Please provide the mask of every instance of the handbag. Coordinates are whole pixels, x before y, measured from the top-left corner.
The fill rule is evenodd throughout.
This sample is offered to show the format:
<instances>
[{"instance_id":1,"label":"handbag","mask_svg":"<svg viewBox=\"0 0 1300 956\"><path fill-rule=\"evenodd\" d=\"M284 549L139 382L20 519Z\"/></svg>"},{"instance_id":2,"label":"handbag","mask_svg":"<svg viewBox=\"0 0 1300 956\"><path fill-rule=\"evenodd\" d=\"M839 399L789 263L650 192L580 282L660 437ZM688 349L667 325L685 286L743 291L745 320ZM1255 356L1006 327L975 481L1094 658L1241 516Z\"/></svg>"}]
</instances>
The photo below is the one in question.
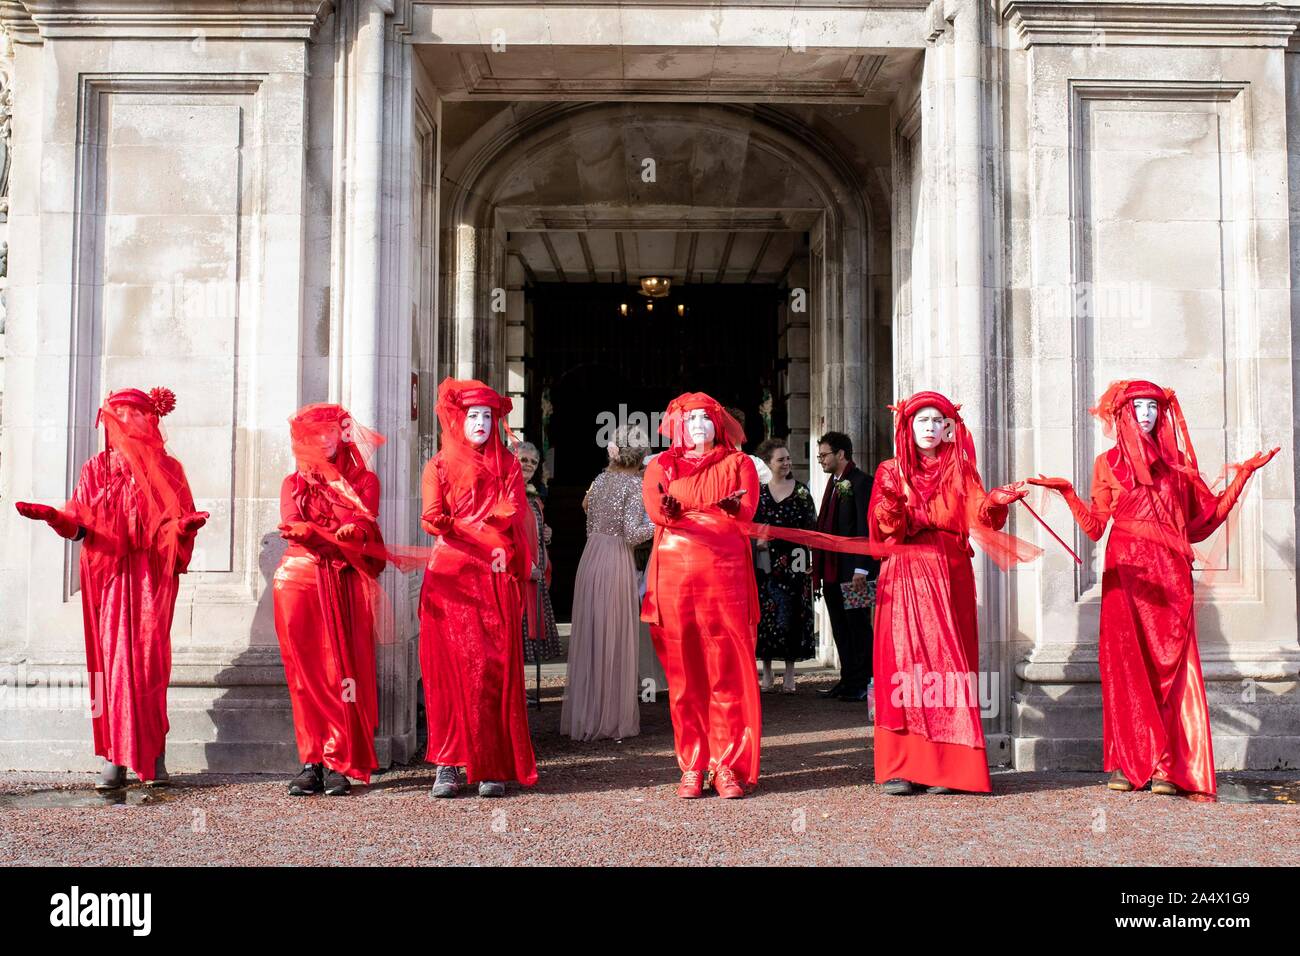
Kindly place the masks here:
<instances>
[{"instance_id":1,"label":"handbag","mask_svg":"<svg viewBox=\"0 0 1300 956\"><path fill-rule=\"evenodd\" d=\"M865 589L860 592L854 588L852 582L843 582L839 584L843 597L843 607L847 610L868 608L874 604L875 581L868 581Z\"/></svg>"}]
</instances>

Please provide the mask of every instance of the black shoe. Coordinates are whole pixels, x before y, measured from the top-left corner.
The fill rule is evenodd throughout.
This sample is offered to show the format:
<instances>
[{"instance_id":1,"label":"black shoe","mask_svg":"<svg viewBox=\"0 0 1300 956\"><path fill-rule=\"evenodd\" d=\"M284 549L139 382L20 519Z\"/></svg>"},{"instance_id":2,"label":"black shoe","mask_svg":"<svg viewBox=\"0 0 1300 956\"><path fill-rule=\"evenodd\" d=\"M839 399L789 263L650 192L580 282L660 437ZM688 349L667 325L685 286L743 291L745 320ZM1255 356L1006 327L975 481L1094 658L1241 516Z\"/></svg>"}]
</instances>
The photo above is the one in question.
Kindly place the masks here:
<instances>
[{"instance_id":1,"label":"black shoe","mask_svg":"<svg viewBox=\"0 0 1300 956\"><path fill-rule=\"evenodd\" d=\"M350 783L346 776L331 768L326 768L323 777L324 794L328 796L337 796L346 795L350 790Z\"/></svg>"},{"instance_id":2,"label":"black shoe","mask_svg":"<svg viewBox=\"0 0 1300 956\"><path fill-rule=\"evenodd\" d=\"M478 796L485 798L496 798L505 797L506 789L504 782L490 781L481 781L478 786Z\"/></svg>"},{"instance_id":3,"label":"black shoe","mask_svg":"<svg viewBox=\"0 0 1300 956\"><path fill-rule=\"evenodd\" d=\"M823 698L835 698L839 697L843 689L843 682L837 682L831 689L817 691L818 695Z\"/></svg>"},{"instance_id":4,"label":"black shoe","mask_svg":"<svg viewBox=\"0 0 1300 956\"><path fill-rule=\"evenodd\" d=\"M100 775L96 781L95 786L96 791L111 791L121 789L126 786L126 767L113 764L105 758L101 768Z\"/></svg>"},{"instance_id":5,"label":"black shoe","mask_svg":"<svg viewBox=\"0 0 1300 956\"><path fill-rule=\"evenodd\" d=\"M888 795L893 795L898 796L915 794L916 789L913 783L907 780L900 778L894 778L887 781L881 785L882 792Z\"/></svg>"},{"instance_id":6,"label":"black shoe","mask_svg":"<svg viewBox=\"0 0 1300 956\"><path fill-rule=\"evenodd\" d=\"M838 695L838 699L842 701L853 702L864 702L868 700L869 695L869 691L863 687L859 689L851 689L843 691Z\"/></svg>"},{"instance_id":7,"label":"black shoe","mask_svg":"<svg viewBox=\"0 0 1300 956\"><path fill-rule=\"evenodd\" d=\"M926 788L926 792L929 794L942 795L954 795L960 792L945 786L931 786Z\"/></svg>"},{"instance_id":8,"label":"black shoe","mask_svg":"<svg viewBox=\"0 0 1300 956\"><path fill-rule=\"evenodd\" d=\"M321 792L323 788L323 782L322 765L309 763L304 765L302 770L290 783L288 789L290 795L299 796L316 794Z\"/></svg>"}]
</instances>

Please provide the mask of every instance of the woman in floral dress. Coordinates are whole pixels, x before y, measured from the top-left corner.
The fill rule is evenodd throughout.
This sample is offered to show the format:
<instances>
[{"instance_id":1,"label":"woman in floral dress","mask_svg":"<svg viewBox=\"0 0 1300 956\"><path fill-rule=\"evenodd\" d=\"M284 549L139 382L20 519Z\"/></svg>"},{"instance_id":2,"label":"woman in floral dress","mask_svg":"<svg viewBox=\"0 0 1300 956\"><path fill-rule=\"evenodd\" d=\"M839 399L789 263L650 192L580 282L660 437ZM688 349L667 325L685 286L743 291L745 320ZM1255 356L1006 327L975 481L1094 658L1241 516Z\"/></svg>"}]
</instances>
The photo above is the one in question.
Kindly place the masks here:
<instances>
[{"instance_id":1,"label":"woman in floral dress","mask_svg":"<svg viewBox=\"0 0 1300 956\"><path fill-rule=\"evenodd\" d=\"M812 658L817 650L813 630L810 551L803 546L774 539L756 542L756 570L761 616L758 627L756 655L764 664L762 687L765 691L773 688L772 660L778 657L785 661L783 688L786 693L795 693L794 662ZM762 486L754 523L809 530L816 528L816 511L808 487L794 478L790 453L784 440L773 438L762 443L756 452L772 472L772 480Z\"/></svg>"}]
</instances>

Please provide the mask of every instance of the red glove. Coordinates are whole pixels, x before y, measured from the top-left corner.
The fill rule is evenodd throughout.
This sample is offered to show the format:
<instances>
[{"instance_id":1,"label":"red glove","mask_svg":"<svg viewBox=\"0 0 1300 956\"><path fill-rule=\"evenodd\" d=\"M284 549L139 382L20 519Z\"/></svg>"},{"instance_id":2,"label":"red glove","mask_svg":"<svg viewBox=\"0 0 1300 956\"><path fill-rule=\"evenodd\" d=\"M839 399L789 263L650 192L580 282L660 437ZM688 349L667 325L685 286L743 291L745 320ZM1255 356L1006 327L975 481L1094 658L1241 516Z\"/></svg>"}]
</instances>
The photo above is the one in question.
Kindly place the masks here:
<instances>
[{"instance_id":1,"label":"red glove","mask_svg":"<svg viewBox=\"0 0 1300 956\"><path fill-rule=\"evenodd\" d=\"M994 505L1001 506L1007 506L1023 498L1028 494L1028 490L1024 487L1024 481L1019 481L991 490L987 496L989 502Z\"/></svg>"},{"instance_id":2,"label":"red glove","mask_svg":"<svg viewBox=\"0 0 1300 956\"><path fill-rule=\"evenodd\" d=\"M352 542L361 543L367 540L367 535L364 529L355 523L349 522L339 527L335 532L336 539L341 542Z\"/></svg>"},{"instance_id":3,"label":"red glove","mask_svg":"<svg viewBox=\"0 0 1300 956\"><path fill-rule=\"evenodd\" d=\"M746 494L746 489L740 489L732 494L719 500L716 505L726 513L734 517L740 511L740 498Z\"/></svg>"},{"instance_id":4,"label":"red glove","mask_svg":"<svg viewBox=\"0 0 1300 956\"><path fill-rule=\"evenodd\" d=\"M210 515L208 512L195 512L180 518L178 524L178 530L181 536L189 535L194 533L199 529L204 526Z\"/></svg>"},{"instance_id":5,"label":"red glove","mask_svg":"<svg viewBox=\"0 0 1300 956\"><path fill-rule=\"evenodd\" d=\"M50 506L35 503L17 502L15 506L18 512L29 519L45 521L52 529L62 537L72 539L79 537L82 531L81 526L70 516Z\"/></svg>"},{"instance_id":6,"label":"red glove","mask_svg":"<svg viewBox=\"0 0 1300 956\"><path fill-rule=\"evenodd\" d=\"M661 500L660 509L664 516L673 521L682 514L682 506L680 502L671 495L666 492L661 482L657 487L661 495Z\"/></svg>"},{"instance_id":7,"label":"red glove","mask_svg":"<svg viewBox=\"0 0 1300 956\"><path fill-rule=\"evenodd\" d=\"M1252 473L1265 465L1280 451L1280 447L1276 447L1268 452L1260 452L1256 454L1242 463L1242 468L1247 470Z\"/></svg>"},{"instance_id":8,"label":"red glove","mask_svg":"<svg viewBox=\"0 0 1300 956\"><path fill-rule=\"evenodd\" d=\"M1068 479L1056 477L1048 477L1041 475L1037 478L1031 478L1027 479L1028 483L1037 486L1043 487L1057 491L1067 496L1074 490L1072 484Z\"/></svg>"},{"instance_id":9,"label":"red glove","mask_svg":"<svg viewBox=\"0 0 1300 956\"><path fill-rule=\"evenodd\" d=\"M422 520L422 525L427 532L432 535L439 536L445 535L451 531L454 523L452 516L445 514L432 515L426 514Z\"/></svg>"},{"instance_id":10,"label":"red glove","mask_svg":"<svg viewBox=\"0 0 1300 956\"><path fill-rule=\"evenodd\" d=\"M289 541L299 543L306 543L311 537L313 532L309 525L305 522L300 521L281 524L279 528L282 538Z\"/></svg>"}]
</instances>

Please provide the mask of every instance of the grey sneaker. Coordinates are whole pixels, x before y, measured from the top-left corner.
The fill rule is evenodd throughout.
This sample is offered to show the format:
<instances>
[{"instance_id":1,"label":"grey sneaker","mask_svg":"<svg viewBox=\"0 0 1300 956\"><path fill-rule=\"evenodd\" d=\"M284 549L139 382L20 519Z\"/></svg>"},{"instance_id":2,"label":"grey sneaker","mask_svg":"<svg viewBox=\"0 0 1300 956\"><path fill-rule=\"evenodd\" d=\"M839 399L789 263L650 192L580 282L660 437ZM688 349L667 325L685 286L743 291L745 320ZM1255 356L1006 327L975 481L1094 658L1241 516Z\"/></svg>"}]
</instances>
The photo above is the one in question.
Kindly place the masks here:
<instances>
[{"instance_id":1,"label":"grey sneaker","mask_svg":"<svg viewBox=\"0 0 1300 956\"><path fill-rule=\"evenodd\" d=\"M881 789L885 794L899 796L910 795L916 792L916 788L912 782L901 778L894 778L888 780L881 785Z\"/></svg>"},{"instance_id":2,"label":"grey sneaker","mask_svg":"<svg viewBox=\"0 0 1300 956\"><path fill-rule=\"evenodd\" d=\"M162 753L156 758L153 778L145 782L146 786L151 787L165 787L170 785L171 781L165 765L164 755Z\"/></svg>"},{"instance_id":3,"label":"grey sneaker","mask_svg":"<svg viewBox=\"0 0 1300 956\"><path fill-rule=\"evenodd\" d=\"M459 768L454 766L438 765L436 772L435 781L431 793L434 798L448 798L453 797L459 792Z\"/></svg>"},{"instance_id":4,"label":"grey sneaker","mask_svg":"<svg viewBox=\"0 0 1300 956\"><path fill-rule=\"evenodd\" d=\"M481 781L478 787L478 794L480 797L491 798L504 797L506 790L505 783L493 781Z\"/></svg>"},{"instance_id":5,"label":"grey sneaker","mask_svg":"<svg viewBox=\"0 0 1300 956\"><path fill-rule=\"evenodd\" d=\"M123 788L126 783L126 770L124 766L113 764L105 757L98 780L95 784L95 789L101 791L109 791Z\"/></svg>"}]
</instances>

